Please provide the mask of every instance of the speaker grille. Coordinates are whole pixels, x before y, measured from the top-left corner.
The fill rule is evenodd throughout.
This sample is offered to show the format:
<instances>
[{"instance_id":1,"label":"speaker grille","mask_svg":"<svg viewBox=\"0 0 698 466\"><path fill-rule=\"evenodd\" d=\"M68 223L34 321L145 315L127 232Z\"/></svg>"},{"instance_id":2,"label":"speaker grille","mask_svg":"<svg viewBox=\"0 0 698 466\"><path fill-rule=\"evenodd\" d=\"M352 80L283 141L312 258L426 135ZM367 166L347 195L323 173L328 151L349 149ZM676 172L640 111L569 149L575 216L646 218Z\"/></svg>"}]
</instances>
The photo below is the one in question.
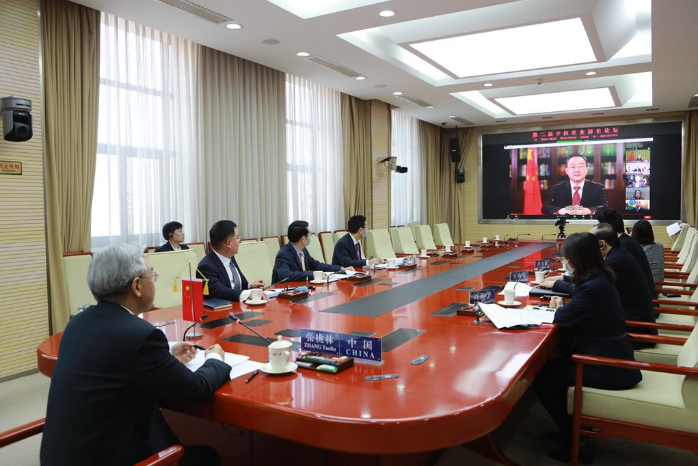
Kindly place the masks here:
<instances>
[{"instance_id":1,"label":"speaker grille","mask_svg":"<svg viewBox=\"0 0 698 466\"><path fill-rule=\"evenodd\" d=\"M353 78L361 75L361 74L342 65L333 62L323 57L319 56L311 56L304 59L319 65L332 70L349 77Z\"/></svg>"},{"instance_id":2,"label":"speaker grille","mask_svg":"<svg viewBox=\"0 0 698 466\"><path fill-rule=\"evenodd\" d=\"M173 7L194 15L205 20L218 24L224 23L232 21L232 19L194 3L186 0L157 0L162 3L167 4Z\"/></svg>"}]
</instances>

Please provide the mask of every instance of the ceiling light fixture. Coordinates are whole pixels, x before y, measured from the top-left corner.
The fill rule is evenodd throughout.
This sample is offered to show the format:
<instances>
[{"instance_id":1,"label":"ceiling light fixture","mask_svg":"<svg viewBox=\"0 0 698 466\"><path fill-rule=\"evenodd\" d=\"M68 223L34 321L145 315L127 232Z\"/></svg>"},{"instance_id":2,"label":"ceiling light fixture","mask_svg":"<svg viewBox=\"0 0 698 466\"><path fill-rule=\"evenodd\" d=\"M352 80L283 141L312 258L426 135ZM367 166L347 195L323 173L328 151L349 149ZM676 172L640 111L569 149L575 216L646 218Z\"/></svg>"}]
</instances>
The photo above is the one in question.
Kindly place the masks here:
<instances>
[{"instance_id":1,"label":"ceiling light fixture","mask_svg":"<svg viewBox=\"0 0 698 466\"><path fill-rule=\"evenodd\" d=\"M594 71L590 71L585 73L586 76L593 76L597 74L598 73Z\"/></svg>"},{"instance_id":2,"label":"ceiling light fixture","mask_svg":"<svg viewBox=\"0 0 698 466\"><path fill-rule=\"evenodd\" d=\"M447 117L452 118L456 118L456 115L450 115Z\"/></svg>"},{"instance_id":3,"label":"ceiling light fixture","mask_svg":"<svg viewBox=\"0 0 698 466\"><path fill-rule=\"evenodd\" d=\"M432 105L430 105L425 108L431 109L436 108Z\"/></svg>"},{"instance_id":4,"label":"ceiling light fixture","mask_svg":"<svg viewBox=\"0 0 698 466\"><path fill-rule=\"evenodd\" d=\"M358 81L361 81L366 79L366 77L362 76L356 76L354 79Z\"/></svg>"},{"instance_id":5,"label":"ceiling light fixture","mask_svg":"<svg viewBox=\"0 0 698 466\"><path fill-rule=\"evenodd\" d=\"M605 87L603 88L589 89L540 94L526 95L513 97L495 98L498 103L509 109L516 114L521 115L560 112L606 108L614 107L616 106L609 88Z\"/></svg>"},{"instance_id":6,"label":"ceiling light fixture","mask_svg":"<svg viewBox=\"0 0 698 466\"><path fill-rule=\"evenodd\" d=\"M299 52L296 54L298 57L302 57L304 58L310 56L310 53L306 52Z\"/></svg>"},{"instance_id":7,"label":"ceiling light fixture","mask_svg":"<svg viewBox=\"0 0 698 466\"><path fill-rule=\"evenodd\" d=\"M391 10L384 10L379 13L379 16L384 17L391 17L395 15L395 12Z\"/></svg>"},{"instance_id":8,"label":"ceiling light fixture","mask_svg":"<svg viewBox=\"0 0 698 466\"><path fill-rule=\"evenodd\" d=\"M495 85L492 83L486 83L482 85L485 87L492 87Z\"/></svg>"},{"instance_id":9,"label":"ceiling light fixture","mask_svg":"<svg viewBox=\"0 0 698 466\"><path fill-rule=\"evenodd\" d=\"M241 25L237 23L228 23L224 26L228 29L231 30L238 30L242 28L242 25Z\"/></svg>"},{"instance_id":10,"label":"ceiling light fixture","mask_svg":"<svg viewBox=\"0 0 698 466\"><path fill-rule=\"evenodd\" d=\"M403 93L399 91L395 91L397 92L393 92L393 95L398 96L402 95Z\"/></svg>"}]
</instances>

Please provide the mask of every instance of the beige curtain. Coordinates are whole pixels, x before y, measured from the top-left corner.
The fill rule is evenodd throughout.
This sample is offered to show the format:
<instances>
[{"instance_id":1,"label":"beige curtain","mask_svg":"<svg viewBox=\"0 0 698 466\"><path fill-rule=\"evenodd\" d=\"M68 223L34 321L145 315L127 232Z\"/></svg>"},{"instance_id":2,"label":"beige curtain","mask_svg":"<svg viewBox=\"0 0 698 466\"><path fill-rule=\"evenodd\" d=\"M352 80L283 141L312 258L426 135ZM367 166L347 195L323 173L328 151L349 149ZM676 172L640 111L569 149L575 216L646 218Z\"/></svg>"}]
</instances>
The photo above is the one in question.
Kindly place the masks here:
<instances>
[{"instance_id":1,"label":"beige curtain","mask_svg":"<svg viewBox=\"0 0 698 466\"><path fill-rule=\"evenodd\" d=\"M461 212L465 205L464 192L464 183L455 183L455 169L465 167L466 142L469 132L467 128L457 129L443 129L426 122L420 122L422 134L422 149L427 160L426 176L427 202L427 220L430 226L440 223L447 223L450 228L452 237L455 242L461 242L465 232L465 219ZM458 137L461 156L461 161L457 164L452 163L449 148L449 139ZM475 174L466 174L466 180Z\"/></svg>"},{"instance_id":2,"label":"beige curtain","mask_svg":"<svg viewBox=\"0 0 698 466\"><path fill-rule=\"evenodd\" d=\"M684 194L686 213L686 221L690 224L695 226L698 221L698 111L691 111L687 113L685 130L686 132L686 146L684 174Z\"/></svg>"},{"instance_id":3,"label":"beige curtain","mask_svg":"<svg viewBox=\"0 0 698 466\"><path fill-rule=\"evenodd\" d=\"M100 12L74 3L62 0L40 0L45 119L45 150L46 204L52 332L62 331L70 317L62 257L63 252L90 251L91 206L94 182L98 124L100 41Z\"/></svg>"},{"instance_id":4,"label":"beige curtain","mask_svg":"<svg viewBox=\"0 0 698 466\"><path fill-rule=\"evenodd\" d=\"M367 172L367 161L370 156L370 122L366 117L366 107L369 103L355 97L342 93L342 131L344 154L344 196L345 216L348 218L355 215L367 215L367 201L370 197L367 180L369 176Z\"/></svg>"},{"instance_id":5,"label":"beige curtain","mask_svg":"<svg viewBox=\"0 0 698 466\"><path fill-rule=\"evenodd\" d=\"M199 197L207 226L221 219L230 219L238 223L242 237L276 235L287 229L287 185L285 89L285 73L206 47L202 47L199 70L199 101L201 118L199 118L200 152L203 169L205 191Z\"/></svg>"}]
</instances>

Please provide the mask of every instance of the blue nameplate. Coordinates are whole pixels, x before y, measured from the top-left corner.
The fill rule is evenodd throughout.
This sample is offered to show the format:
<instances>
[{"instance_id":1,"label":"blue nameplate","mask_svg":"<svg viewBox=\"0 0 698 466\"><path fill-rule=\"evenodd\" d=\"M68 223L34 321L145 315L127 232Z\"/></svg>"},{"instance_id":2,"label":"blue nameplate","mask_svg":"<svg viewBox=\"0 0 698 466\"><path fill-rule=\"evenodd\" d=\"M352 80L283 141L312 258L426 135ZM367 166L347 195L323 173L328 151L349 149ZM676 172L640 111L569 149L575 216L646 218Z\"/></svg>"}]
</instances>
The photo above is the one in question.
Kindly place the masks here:
<instances>
[{"instance_id":1,"label":"blue nameplate","mask_svg":"<svg viewBox=\"0 0 698 466\"><path fill-rule=\"evenodd\" d=\"M513 282L525 282L527 283L529 279L529 272L527 271L515 271L517 272L512 272L511 271L509 280Z\"/></svg>"},{"instance_id":2,"label":"blue nameplate","mask_svg":"<svg viewBox=\"0 0 698 466\"><path fill-rule=\"evenodd\" d=\"M489 290L471 291L469 295L470 304L484 303L485 304L493 304L495 301L495 290Z\"/></svg>"},{"instance_id":3,"label":"blue nameplate","mask_svg":"<svg viewBox=\"0 0 698 466\"><path fill-rule=\"evenodd\" d=\"M534 268L538 271L546 271L550 270L551 266L551 259L543 259L541 260L537 260L536 259Z\"/></svg>"},{"instance_id":4,"label":"blue nameplate","mask_svg":"<svg viewBox=\"0 0 698 466\"><path fill-rule=\"evenodd\" d=\"M308 351L318 352L340 356L344 356L378 362L382 362L382 339L373 337L359 336L351 334L346 334L307 329L301 329L301 350Z\"/></svg>"}]
</instances>

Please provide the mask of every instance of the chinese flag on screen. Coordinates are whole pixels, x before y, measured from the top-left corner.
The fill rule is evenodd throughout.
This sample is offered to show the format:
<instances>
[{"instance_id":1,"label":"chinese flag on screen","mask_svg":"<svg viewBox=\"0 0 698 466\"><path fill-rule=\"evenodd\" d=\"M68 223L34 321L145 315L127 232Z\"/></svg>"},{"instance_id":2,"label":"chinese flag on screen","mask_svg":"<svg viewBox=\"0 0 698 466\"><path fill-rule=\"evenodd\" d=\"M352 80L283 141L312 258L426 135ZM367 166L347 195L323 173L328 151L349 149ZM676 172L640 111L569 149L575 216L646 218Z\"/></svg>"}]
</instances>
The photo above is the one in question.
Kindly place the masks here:
<instances>
[{"instance_id":1,"label":"chinese flag on screen","mask_svg":"<svg viewBox=\"0 0 698 466\"><path fill-rule=\"evenodd\" d=\"M524 206L523 213L531 215L540 215L541 213L542 205L538 172L537 156L535 148L528 148L527 152L526 179L524 183Z\"/></svg>"},{"instance_id":2,"label":"chinese flag on screen","mask_svg":"<svg viewBox=\"0 0 698 466\"><path fill-rule=\"evenodd\" d=\"M182 316L184 320L195 322L197 320L203 315L203 280L182 277ZM192 315L192 298L193 300L193 318Z\"/></svg>"}]
</instances>

